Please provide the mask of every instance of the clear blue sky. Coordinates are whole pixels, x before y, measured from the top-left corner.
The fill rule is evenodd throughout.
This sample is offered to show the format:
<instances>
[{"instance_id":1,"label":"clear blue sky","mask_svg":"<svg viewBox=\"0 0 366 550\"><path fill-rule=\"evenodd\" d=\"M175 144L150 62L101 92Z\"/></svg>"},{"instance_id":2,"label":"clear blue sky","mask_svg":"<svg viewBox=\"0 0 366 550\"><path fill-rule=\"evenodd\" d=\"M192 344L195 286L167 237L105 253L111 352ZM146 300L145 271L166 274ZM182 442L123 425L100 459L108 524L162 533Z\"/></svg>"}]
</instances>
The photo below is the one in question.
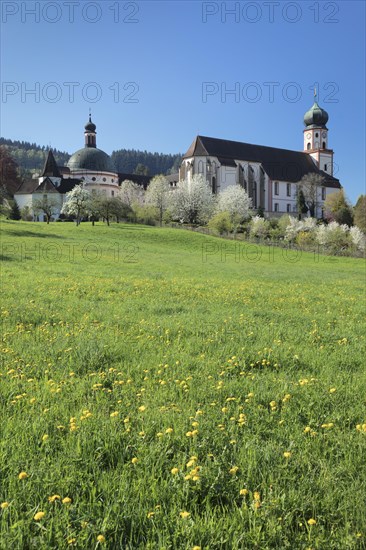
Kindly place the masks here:
<instances>
[{"instance_id":1,"label":"clear blue sky","mask_svg":"<svg viewBox=\"0 0 366 550\"><path fill-rule=\"evenodd\" d=\"M262 1L226 2L152 1L134 2L113 0L93 1L54 0L19 2L2 0L1 118L1 135L6 138L24 140L72 152L83 146L83 129L91 106L93 120L97 125L97 146L109 153L122 147L167 153L185 152L197 134L297 150L303 149L303 115L313 103L313 86L318 82L319 104L329 112L329 146L334 149L336 173L353 203L365 189L365 3L361 1Z\"/></svg>"}]
</instances>

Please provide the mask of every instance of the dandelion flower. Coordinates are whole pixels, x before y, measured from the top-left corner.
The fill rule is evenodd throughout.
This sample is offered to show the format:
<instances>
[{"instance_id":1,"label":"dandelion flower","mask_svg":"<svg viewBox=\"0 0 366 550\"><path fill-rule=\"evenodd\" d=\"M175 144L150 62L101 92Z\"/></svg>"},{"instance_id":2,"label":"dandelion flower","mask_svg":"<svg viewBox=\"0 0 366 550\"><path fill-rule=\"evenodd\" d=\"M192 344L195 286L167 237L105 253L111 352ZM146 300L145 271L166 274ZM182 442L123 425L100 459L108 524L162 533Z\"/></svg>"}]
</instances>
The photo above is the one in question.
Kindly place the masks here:
<instances>
[{"instance_id":1,"label":"dandelion flower","mask_svg":"<svg viewBox=\"0 0 366 550\"><path fill-rule=\"evenodd\" d=\"M329 393L335 393L336 392L336 388L333 387L329 389Z\"/></svg>"},{"instance_id":2,"label":"dandelion flower","mask_svg":"<svg viewBox=\"0 0 366 550\"><path fill-rule=\"evenodd\" d=\"M239 494L242 496L246 496L249 492L248 489L244 488L245 489L241 489Z\"/></svg>"},{"instance_id":3,"label":"dandelion flower","mask_svg":"<svg viewBox=\"0 0 366 550\"><path fill-rule=\"evenodd\" d=\"M182 511L181 513L180 511L180 517L183 519L187 519L190 515L190 513L186 511Z\"/></svg>"},{"instance_id":4,"label":"dandelion flower","mask_svg":"<svg viewBox=\"0 0 366 550\"><path fill-rule=\"evenodd\" d=\"M239 467L237 466L232 466L234 467L230 468L229 472L231 475L235 475L239 469Z\"/></svg>"},{"instance_id":5,"label":"dandelion flower","mask_svg":"<svg viewBox=\"0 0 366 550\"><path fill-rule=\"evenodd\" d=\"M112 418L117 417L119 413L118 411L113 411L115 412L110 413L110 417Z\"/></svg>"},{"instance_id":6,"label":"dandelion flower","mask_svg":"<svg viewBox=\"0 0 366 550\"><path fill-rule=\"evenodd\" d=\"M56 494L54 495L53 495L49 497L48 496L48 501L52 503L56 501L56 500L60 500L61 499L60 495Z\"/></svg>"},{"instance_id":7,"label":"dandelion flower","mask_svg":"<svg viewBox=\"0 0 366 550\"><path fill-rule=\"evenodd\" d=\"M62 502L64 505L69 504L73 501L72 500L70 497L66 497L62 499Z\"/></svg>"},{"instance_id":8,"label":"dandelion flower","mask_svg":"<svg viewBox=\"0 0 366 550\"><path fill-rule=\"evenodd\" d=\"M101 534L97 536L97 541L102 544L105 543L106 540L104 535Z\"/></svg>"},{"instance_id":9,"label":"dandelion flower","mask_svg":"<svg viewBox=\"0 0 366 550\"><path fill-rule=\"evenodd\" d=\"M193 546L192 550L201 550L201 547L196 545L194 546Z\"/></svg>"},{"instance_id":10,"label":"dandelion flower","mask_svg":"<svg viewBox=\"0 0 366 550\"><path fill-rule=\"evenodd\" d=\"M45 442L49 439L49 435L48 434L44 434L42 437L42 441Z\"/></svg>"},{"instance_id":11,"label":"dandelion flower","mask_svg":"<svg viewBox=\"0 0 366 550\"><path fill-rule=\"evenodd\" d=\"M37 521L41 520L45 516L45 512L41 511L39 512L37 512L34 516L34 520Z\"/></svg>"},{"instance_id":12,"label":"dandelion flower","mask_svg":"<svg viewBox=\"0 0 366 550\"><path fill-rule=\"evenodd\" d=\"M173 428L167 428L165 431L166 434L171 434L173 432Z\"/></svg>"},{"instance_id":13,"label":"dandelion flower","mask_svg":"<svg viewBox=\"0 0 366 550\"><path fill-rule=\"evenodd\" d=\"M175 467L171 469L171 473L174 475L178 474L179 470L177 467Z\"/></svg>"},{"instance_id":14,"label":"dandelion flower","mask_svg":"<svg viewBox=\"0 0 366 550\"><path fill-rule=\"evenodd\" d=\"M147 517L148 518L150 519L151 518L155 515L155 512L148 512Z\"/></svg>"},{"instance_id":15,"label":"dandelion flower","mask_svg":"<svg viewBox=\"0 0 366 550\"><path fill-rule=\"evenodd\" d=\"M8 508L9 504L6 500L4 503L3 501L0 505L0 508L3 510L7 508Z\"/></svg>"},{"instance_id":16,"label":"dandelion flower","mask_svg":"<svg viewBox=\"0 0 366 550\"><path fill-rule=\"evenodd\" d=\"M260 501L260 493L257 491L256 491L253 493L253 497L255 501Z\"/></svg>"},{"instance_id":17,"label":"dandelion flower","mask_svg":"<svg viewBox=\"0 0 366 550\"><path fill-rule=\"evenodd\" d=\"M284 458L288 459L290 458L292 453L288 451L285 451L283 454Z\"/></svg>"},{"instance_id":18,"label":"dandelion flower","mask_svg":"<svg viewBox=\"0 0 366 550\"><path fill-rule=\"evenodd\" d=\"M25 479L29 476L28 475L25 471L23 471L19 473L18 478L21 480Z\"/></svg>"},{"instance_id":19,"label":"dandelion flower","mask_svg":"<svg viewBox=\"0 0 366 550\"><path fill-rule=\"evenodd\" d=\"M138 408L138 409L140 412L144 412L146 410L146 406L143 405Z\"/></svg>"},{"instance_id":20,"label":"dandelion flower","mask_svg":"<svg viewBox=\"0 0 366 550\"><path fill-rule=\"evenodd\" d=\"M131 464L136 464L138 462L138 458L137 457L133 457L131 461L133 463Z\"/></svg>"},{"instance_id":21,"label":"dandelion flower","mask_svg":"<svg viewBox=\"0 0 366 550\"><path fill-rule=\"evenodd\" d=\"M314 518L310 518L307 522L310 526L312 526L316 524L317 523L315 519Z\"/></svg>"}]
</instances>

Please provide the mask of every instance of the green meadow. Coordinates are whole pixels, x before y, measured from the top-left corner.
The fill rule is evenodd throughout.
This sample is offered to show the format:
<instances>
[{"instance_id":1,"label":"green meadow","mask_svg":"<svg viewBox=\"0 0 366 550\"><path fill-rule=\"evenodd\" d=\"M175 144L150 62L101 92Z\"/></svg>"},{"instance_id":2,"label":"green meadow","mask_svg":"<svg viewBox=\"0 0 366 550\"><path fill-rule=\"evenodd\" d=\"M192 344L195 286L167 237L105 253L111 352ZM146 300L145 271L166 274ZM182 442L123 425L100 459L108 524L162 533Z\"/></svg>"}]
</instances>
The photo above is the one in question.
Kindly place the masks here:
<instances>
[{"instance_id":1,"label":"green meadow","mask_svg":"<svg viewBox=\"0 0 366 550\"><path fill-rule=\"evenodd\" d=\"M1 296L2 360L0 371L0 549L139 549L163 550L311 549L338 550L366 548L366 479L365 264L363 259L333 257L225 240L182 230L127 224L101 225L61 223L49 224L1 221Z\"/></svg>"}]
</instances>

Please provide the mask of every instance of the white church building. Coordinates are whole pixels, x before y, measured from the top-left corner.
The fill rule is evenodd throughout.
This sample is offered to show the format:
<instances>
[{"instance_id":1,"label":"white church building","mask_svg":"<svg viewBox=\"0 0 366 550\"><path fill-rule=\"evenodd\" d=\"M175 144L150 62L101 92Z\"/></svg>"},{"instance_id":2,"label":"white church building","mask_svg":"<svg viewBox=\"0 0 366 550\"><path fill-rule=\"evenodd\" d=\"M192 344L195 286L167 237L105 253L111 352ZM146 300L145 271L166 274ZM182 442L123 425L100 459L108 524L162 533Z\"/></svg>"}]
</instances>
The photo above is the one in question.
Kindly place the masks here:
<instances>
[{"instance_id":1,"label":"white church building","mask_svg":"<svg viewBox=\"0 0 366 550\"><path fill-rule=\"evenodd\" d=\"M313 105L304 115L304 148L302 152L201 136L197 136L185 154L175 183L185 179L189 179L195 174L202 174L211 187L214 193L219 193L230 185L239 184L247 191L254 209L260 209L267 217L281 215L285 213L297 213L297 193L300 180L305 174L314 173L323 177L323 185L317 189L316 217L321 218L323 213L323 205L327 195L341 188L340 181L333 176L333 150L328 147L328 114L315 100Z\"/></svg>"},{"instance_id":2,"label":"white church building","mask_svg":"<svg viewBox=\"0 0 366 550\"><path fill-rule=\"evenodd\" d=\"M173 190L184 179L190 180L194 174L200 174L204 177L214 193L219 193L230 185L237 184L244 188L251 199L254 210L260 210L268 217L281 215L285 213L297 214L297 194L300 180L309 172L323 177L323 183L317 190L316 217L321 218L323 214L323 205L327 195L341 188L339 180L333 176L333 150L328 147L328 114L315 100L313 105L304 115L304 144L303 151L296 151L202 136L197 136L183 157L178 174L166 176ZM102 192L109 197L116 196L121 182L127 179L134 181L146 189L150 179L146 176L118 173L109 155L96 147L96 126L90 118L84 129L84 147L73 154L65 167L58 167L51 150L49 151L42 173L36 178L24 182L15 194L15 198L20 208L28 206L32 209L33 199L51 197L59 202L59 208L55 216L57 218L66 199L66 193L79 183L92 192ZM43 219L43 214L36 214L34 219Z\"/></svg>"}]
</instances>

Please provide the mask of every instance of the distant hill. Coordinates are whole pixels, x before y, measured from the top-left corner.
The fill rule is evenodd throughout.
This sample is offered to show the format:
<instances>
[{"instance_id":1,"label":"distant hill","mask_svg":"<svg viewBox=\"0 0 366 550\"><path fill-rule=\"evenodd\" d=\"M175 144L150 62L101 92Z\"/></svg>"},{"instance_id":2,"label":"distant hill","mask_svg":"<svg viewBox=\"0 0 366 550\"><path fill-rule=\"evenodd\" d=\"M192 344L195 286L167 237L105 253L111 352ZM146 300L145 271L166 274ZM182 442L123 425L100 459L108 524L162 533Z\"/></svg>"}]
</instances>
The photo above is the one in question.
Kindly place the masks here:
<instances>
[{"instance_id":1,"label":"distant hill","mask_svg":"<svg viewBox=\"0 0 366 550\"><path fill-rule=\"evenodd\" d=\"M118 172L131 173L144 173L152 176L161 173L168 174L177 172L182 158L182 154L173 154L151 153L144 151L121 149L112 152L111 157L115 163ZM38 172L42 169L48 147L24 141L14 141L0 137L0 145L6 145L12 156L18 164L21 177L30 177L33 173ZM52 148L52 151L59 166L66 165L70 157L69 153Z\"/></svg>"}]
</instances>

